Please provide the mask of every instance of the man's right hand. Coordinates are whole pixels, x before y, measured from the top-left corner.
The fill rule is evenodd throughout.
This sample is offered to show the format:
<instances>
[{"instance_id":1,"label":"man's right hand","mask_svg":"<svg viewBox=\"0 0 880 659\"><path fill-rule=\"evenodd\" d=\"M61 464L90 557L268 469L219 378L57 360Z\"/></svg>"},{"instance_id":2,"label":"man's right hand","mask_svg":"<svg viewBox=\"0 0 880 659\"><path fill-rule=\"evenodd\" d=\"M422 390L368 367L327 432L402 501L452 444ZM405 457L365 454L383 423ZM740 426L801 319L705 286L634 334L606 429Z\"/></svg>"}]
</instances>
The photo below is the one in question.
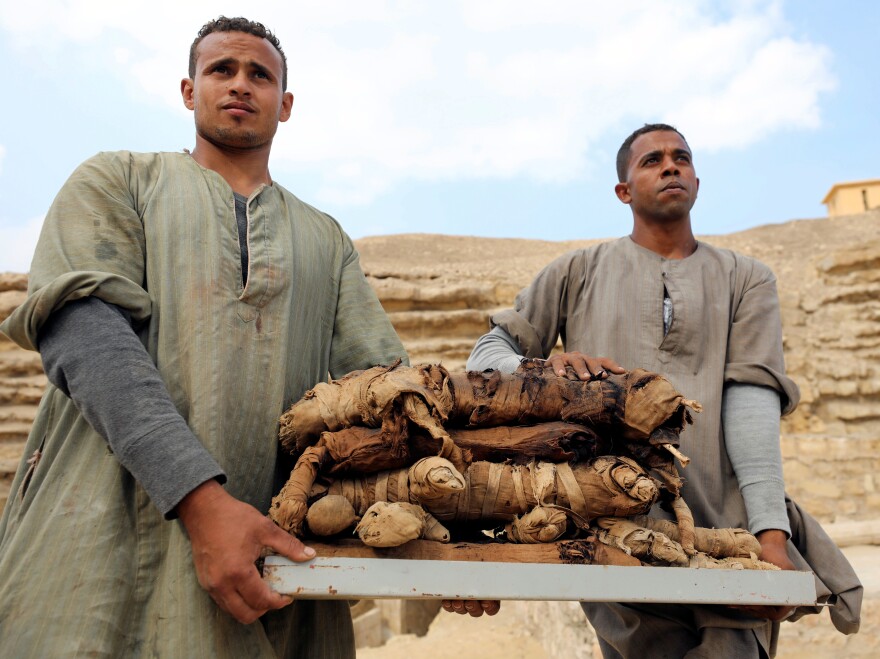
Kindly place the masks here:
<instances>
[{"instance_id":1,"label":"man's right hand","mask_svg":"<svg viewBox=\"0 0 880 659\"><path fill-rule=\"evenodd\" d=\"M609 373L622 374L627 371L612 359L604 357L592 357L579 352L568 352L552 355L546 361L548 366L552 367L554 373L560 376L566 376L566 366L570 367L581 381L604 379L608 377Z\"/></svg>"},{"instance_id":2,"label":"man's right hand","mask_svg":"<svg viewBox=\"0 0 880 659\"><path fill-rule=\"evenodd\" d=\"M252 623L269 610L282 608L292 602L292 598L275 592L261 579L255 564L265 547L294 561L307 561L315 556L315 552L281 529L251 506L232 497L213 479L197 487L184 498L177 507L178 514L187 531L192 547L193 560L200 585L207 591L219 607L244 624Z\"/></svg>"}]
</instances>

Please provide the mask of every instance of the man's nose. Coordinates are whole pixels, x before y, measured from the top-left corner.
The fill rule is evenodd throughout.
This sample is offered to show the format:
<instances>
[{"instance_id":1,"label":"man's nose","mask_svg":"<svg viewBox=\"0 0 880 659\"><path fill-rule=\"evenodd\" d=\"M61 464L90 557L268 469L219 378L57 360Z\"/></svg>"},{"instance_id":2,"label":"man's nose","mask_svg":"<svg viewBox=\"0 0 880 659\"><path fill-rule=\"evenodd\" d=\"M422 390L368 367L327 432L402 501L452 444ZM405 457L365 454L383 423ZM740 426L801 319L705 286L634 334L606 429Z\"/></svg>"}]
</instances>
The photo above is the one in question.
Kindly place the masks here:
<instances>
[{"instance_id":1,"label":"man's nose","mask_svg":"<svg viewBox=\"0 0 880 659\"><path fill-rule=\"evenodd\" d=\"M673 158L665 158L663 164L663 176L675 175L679 175L680 172L676 162Z\"/></svg>"},{"instance_id":2,"label":"man's nose","mask_svg":"<svg viewBox=\"0 0 880 659\"><path fill-rule=\"evenodd\" d=\"M228 91L232 94L250 96L250 82L244 73L240 73L230 79Z\"/></svg>"}]
</instances>

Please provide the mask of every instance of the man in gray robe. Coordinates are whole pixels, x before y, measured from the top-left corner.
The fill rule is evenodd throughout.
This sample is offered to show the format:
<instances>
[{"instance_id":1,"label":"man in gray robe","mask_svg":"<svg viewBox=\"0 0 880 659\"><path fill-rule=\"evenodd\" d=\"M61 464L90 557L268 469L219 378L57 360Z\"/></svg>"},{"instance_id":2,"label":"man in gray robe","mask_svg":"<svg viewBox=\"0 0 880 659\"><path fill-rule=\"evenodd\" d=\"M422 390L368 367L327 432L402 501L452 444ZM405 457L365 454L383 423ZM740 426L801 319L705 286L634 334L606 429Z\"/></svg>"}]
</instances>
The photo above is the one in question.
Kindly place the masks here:
<instances>
[{"instance_id":1,"label":"man in gray robe","mask_svg":"<svg viewBox=\"0 0 880 659\"><path fill-rule=\"evenodd\" d=\"M681 438L682 452L691 458L682 493L700 527L747 527L762 543L762 559L785 569L795 569L786 547L791 531L786 511L779 442L780 416L793 410L800 396L795 383L785 375L780 317L775 278L766 266L750 258L696 241L689 217L699 188L688 143L676 129L665 124L650 124L629 135L618 152L616 196L632 210L633 228L630 236L566 254L551 263L517 296L514 308L493 315L491 331L478 341L468 361L468 370L498 369L513 372L523 356L548 359L561 376L569 365L585 380L638 367L665 374L686 397L701 401L704 410ZM597 633L604 657L755 657L773 653L772 624L792 613L785 607L697 607L666 605L641 606L584 603L584 608ZM566 352L549 356L560 335Z\"/></svg>"},{"instance_id":2,"label":"man in gray robe","mask_svg":"<svg viewBox=\"0 0 880 659\"><path fill-rule=\"evenodd\" d=\"M305 204L271 179L267 163L277 125L290 117L293 97L287 90L287 64L277 39L259 23L222 17L203 26L191 48L189 76L181 82L183 102L195 114L196 140L192 153L101 153L79 166L61 190L47 215L31 269L28 298L4 323L1 330L24 348L39 349L50 380L0 523L0 657L37 657L338 657L355 655L348 603L295 601L272 591L260 578L255 563L265 547L299 562L315 554L265 518L271 498L287 475L278 454L277 427L280 414L318 381L407 356L363 273L353 243L332 218Z\"/></svg>"}]
</instances>

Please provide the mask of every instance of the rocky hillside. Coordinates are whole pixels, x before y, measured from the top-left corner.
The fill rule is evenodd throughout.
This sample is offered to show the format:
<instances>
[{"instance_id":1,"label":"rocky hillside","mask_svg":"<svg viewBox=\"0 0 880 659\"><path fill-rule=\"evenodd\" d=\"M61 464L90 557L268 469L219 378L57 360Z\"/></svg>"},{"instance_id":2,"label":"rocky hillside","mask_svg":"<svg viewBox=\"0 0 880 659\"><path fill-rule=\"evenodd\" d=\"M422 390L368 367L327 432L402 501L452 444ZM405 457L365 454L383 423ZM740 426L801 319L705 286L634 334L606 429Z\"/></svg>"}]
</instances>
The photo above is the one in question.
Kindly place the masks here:
<instances>
[{"instance_id":1,"label":"rocky hillside","mask_svg":"<svg viewBox=\"0 0 880 659\"><path fill-rule=\"evenodd\" d=\"M880 211L846 218L803 220L765 226L732 235L702 237L706 242L754 256L771 266L778 276L783 317L787 366L803 391L802 404L784 423L783 448L788 489L817 516L828 522L880 519L880 483L875 475L880 469L880 278ZM415 362L440 361L452 369L462 368L475 339L488 329L488 317L494 310L509 306L515 294L553 257L597 241L559 242L414 234L368 238L358 241L363 267ZM4 501L45 381L37 355L20 350L3 338L0 342L0 507ZM0 274L0 320L24 298L25 275Z\"/></svg>"},{"instance_id":2,"label":"rocky hillside","mask_svg":"<svg viewBox=\"0 0 880 659\"><path fill-rule=\"evenodd\" d=\"M45 386L46 381L38 354L20 349L0 333L0 507L4 506L9 494L10 484L22 454L24 444ZM0 274L0 319L4 319L24 300L27 283L26 274Z\"/></svg>"}]
</instances>

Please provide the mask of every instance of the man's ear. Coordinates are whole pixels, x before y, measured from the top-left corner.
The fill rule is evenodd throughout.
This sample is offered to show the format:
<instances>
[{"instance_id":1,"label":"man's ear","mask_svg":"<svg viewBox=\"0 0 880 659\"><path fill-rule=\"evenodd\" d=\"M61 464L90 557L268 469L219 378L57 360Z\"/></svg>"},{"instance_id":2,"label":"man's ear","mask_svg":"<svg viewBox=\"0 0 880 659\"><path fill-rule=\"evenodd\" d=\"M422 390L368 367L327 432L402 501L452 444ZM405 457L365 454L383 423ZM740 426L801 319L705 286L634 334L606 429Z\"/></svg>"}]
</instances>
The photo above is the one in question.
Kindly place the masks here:
<instances>
[{"instance_id":1,"label":"man's ear","mask_svg":"<svg viewBox=\"0 0 880 659\"><path fill-rule=\"evenodd\" d=\"M616 195L621 202L628 205L631 201L631 196L628 183L624 182L619 182L621 183L616 184L614 189Z\"/></svg>"},{"instance_id":2,"label":"man's ear","mask_svg":"<svg viewBox=\"0 0 880 659\"><path fill-rule=\"evenodd\" d=\"M290 118L291 114L294 97L291 92L284 92L282 98L281 109L279 117L279 122L286 122Z\"/></svg>"},{"instance_id":3,"label":"man's ear","mask_svg":"<svg viewBox=\"0 0 880 659\"><path fill-rule=\"evenodd\" d=\"M697 196L699 191L700 179L698 178L696 178L696 183L695 200Z\"/></svg>"},{"instance_id":4,"label":"man's ear","mask_svg":"<svg viewBox=\"0 0 880 659\"><path fill-rule=\"evenodd\" d=\"M181 94L183 102L186 108L190 110L194 110L194 102L193 98L194 90L193 79L186 78L181 80Z\"/></svg>"}]
</instances>

